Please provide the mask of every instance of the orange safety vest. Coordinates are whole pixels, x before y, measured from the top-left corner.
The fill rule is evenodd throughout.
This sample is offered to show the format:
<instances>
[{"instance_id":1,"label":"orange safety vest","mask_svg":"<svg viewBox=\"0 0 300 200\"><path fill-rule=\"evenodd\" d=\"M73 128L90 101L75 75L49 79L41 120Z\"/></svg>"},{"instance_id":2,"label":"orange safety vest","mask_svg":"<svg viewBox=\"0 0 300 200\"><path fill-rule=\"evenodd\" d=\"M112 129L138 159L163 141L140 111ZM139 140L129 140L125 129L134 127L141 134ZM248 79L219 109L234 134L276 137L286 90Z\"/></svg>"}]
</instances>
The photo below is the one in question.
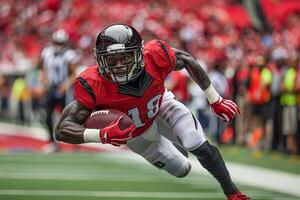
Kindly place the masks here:
<instances>
[{"instance_id":1,"label":"orange safety vest","mask_svg":"<svg viewBox=\"0 0 300 200\"><path fill-rule=\"evenodd\" d=\"M249 95L249 101L254 104L259 105L266 103L270 100L270 90L266 87L264 85L262 81L261 72L259 68L257 67L253 67L250 72L250 76Z\"/></svg>"}]
</instances>

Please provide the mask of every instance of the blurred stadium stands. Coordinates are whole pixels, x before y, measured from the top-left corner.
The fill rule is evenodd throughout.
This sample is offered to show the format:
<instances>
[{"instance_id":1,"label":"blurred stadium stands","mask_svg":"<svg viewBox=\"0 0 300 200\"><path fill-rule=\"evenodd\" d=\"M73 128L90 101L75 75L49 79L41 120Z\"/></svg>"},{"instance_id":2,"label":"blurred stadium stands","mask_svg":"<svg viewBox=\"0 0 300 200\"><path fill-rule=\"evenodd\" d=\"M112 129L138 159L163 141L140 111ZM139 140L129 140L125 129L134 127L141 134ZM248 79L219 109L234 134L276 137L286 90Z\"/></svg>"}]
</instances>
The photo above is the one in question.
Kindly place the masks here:
<instances>
[{"instance_id":1,"label":"blurred stadium stands","mask_svg":"<svg viewBox=\"0 0 300 200\"><path fill-rule=\"evenodd\" d=\"M43 97L42 93L39 89L38 73L36 69L41 51L49 42L51 34L59 28L63 28L70 34L71 46L80 53L79 66L84 67L96 64L93 55L94 39L99 30L109 24L119 22L131 24L139 30L146 41L157 38L168 41L172 46L186 50L206 66L208 73L216 70L221 74L225 75L228 83L224 95L235 100L239 105L243 114L235 122L220 129L216 124L217 119L208 116L209 127L206 132L214 138L216 132L220 134L219 143L234 143L248 146L255 150L275 150L295 154L300 153L299 102L300 82L299 54L300 48L300 0L255 0L251 1L241 0L198 0L192 1L178 0L140 1L136 0L104 1L96 1L74 0L67 1L51 0L28 0L24 1L12 0L2 0L0 4L0 77L1 119L5 121L28 123L39 120L43 122L43 109L37 117L32 96ZM196 112L200 110L192 101L196 101L199 95L191 94L191 102L186 102ZM284 124L296 119L296 129L286 130ZM297 113L281 115L289 107L295 108ZM296 101L284 100L286 95L292 95ZM205 110L202 116L207 117L210 111ZM291 120L284 120L286 115L291 116ZM20 101L25 104L20 109ZM292 76L296 80L288 81ZM187 86L187 90L191 88L192 84Z\"/></svg>"}]
</instances>

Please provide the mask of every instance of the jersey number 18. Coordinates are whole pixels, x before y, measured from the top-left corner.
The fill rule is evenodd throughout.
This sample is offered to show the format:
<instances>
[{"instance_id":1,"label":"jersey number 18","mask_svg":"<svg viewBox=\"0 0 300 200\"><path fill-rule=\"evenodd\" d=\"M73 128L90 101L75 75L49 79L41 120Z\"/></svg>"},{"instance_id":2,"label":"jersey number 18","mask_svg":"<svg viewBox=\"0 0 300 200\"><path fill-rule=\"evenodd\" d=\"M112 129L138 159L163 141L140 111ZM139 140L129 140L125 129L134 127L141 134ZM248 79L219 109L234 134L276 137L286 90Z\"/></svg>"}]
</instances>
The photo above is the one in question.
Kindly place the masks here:
<instances>
[{"instance_id":1,"label":"jersey number 18","mask_svg":"<svg viewBox=\"0 0 300 200\"><path fill-rule=\"evenodd\" d=\"M160 95L156 95L155 97L148 101L147 106L146 104L147 110L147 117L150 119L154 118L157 114L159 110L159 102L162 96L162 94L158 94ZM128 110L128 114L132 119L137 128L141 127L145 125L145 123L143 123L140 117L140 112L138 108L139 107L135 107L135 108Z\"/></svg>"}]
</instances>

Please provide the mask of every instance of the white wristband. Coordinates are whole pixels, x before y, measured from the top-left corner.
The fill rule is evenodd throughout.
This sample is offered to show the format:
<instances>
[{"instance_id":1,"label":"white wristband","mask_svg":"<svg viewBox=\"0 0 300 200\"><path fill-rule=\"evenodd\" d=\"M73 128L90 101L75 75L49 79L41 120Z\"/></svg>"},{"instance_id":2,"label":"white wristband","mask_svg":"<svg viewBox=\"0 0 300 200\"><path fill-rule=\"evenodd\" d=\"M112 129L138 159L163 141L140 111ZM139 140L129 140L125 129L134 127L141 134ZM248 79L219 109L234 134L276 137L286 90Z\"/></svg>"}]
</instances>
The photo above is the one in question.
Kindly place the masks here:
<instances>
[{"instance_id":1,"label":"white wristband","mask_svg":"<svg viewBox=\"0 0 300 200\"><path fill-rule=\"evenodd\" d=\"M97 143L101 142L100 137L100 130L98 129L87 129L89 128L85 129L84 134L83 132L83 136L85 143L92 142L97 142Z\"/></svg>"},{"instance_id":2,"label":"white wristband","mask_svg":"<svg viewBox=\"0 0 300 200\"><path fill-rule=\"evenodd\" d=\"M203 91L207 98L210 104L214 103L219 100L220 96L211 83L208 88L204 90Z\"/></svg>"}]
</instances>

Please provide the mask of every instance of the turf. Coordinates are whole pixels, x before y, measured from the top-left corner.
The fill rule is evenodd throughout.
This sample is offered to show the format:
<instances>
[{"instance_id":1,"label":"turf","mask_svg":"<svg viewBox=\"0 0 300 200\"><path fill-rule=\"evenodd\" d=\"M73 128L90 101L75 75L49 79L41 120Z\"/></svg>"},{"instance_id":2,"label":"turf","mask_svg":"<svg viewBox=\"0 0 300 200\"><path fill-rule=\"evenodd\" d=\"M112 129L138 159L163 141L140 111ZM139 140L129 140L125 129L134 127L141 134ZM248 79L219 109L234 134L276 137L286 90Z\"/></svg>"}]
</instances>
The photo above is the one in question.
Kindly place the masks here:
<instances>
[{"instance_id":1,"label":"turf","mask_svg":"<svg viewBox=\"0 0 300 200\"><path fill-rule=\"evenodd\" d=\"M300 174L300 156L286 154L278 152L272 151L274 152L255 151L253 151L250 149L245 147L233 146L229 146L225 145L220 147L223 157L227 160L231 161L245 164L273 169L288 172L298 174Z\"/></svg>"},{"instance_id":2,"label":"turf","mask_svg":"<svg viewBox=\"0 0 300 200\"><path fill-rule=\"evenodd\" d=\"M2 152L0 155L0 199L7 200L94 200L104 199L111 200L149 200L186 199L197 200L195 199L216 200L225 199L220 188L216 182L212 177L203 175L192 171L186 178L182 179L175 178L160 170L158 170L146 163L142 164L131 160L123 159L117 159L113 155L105 153L59 153L48 155L44 155L36 153L7 153ZM244 185L239 185L239 187L254 199L261 200L295 200L295 197L251 187Z\"/></svg>"}]
</instances>

